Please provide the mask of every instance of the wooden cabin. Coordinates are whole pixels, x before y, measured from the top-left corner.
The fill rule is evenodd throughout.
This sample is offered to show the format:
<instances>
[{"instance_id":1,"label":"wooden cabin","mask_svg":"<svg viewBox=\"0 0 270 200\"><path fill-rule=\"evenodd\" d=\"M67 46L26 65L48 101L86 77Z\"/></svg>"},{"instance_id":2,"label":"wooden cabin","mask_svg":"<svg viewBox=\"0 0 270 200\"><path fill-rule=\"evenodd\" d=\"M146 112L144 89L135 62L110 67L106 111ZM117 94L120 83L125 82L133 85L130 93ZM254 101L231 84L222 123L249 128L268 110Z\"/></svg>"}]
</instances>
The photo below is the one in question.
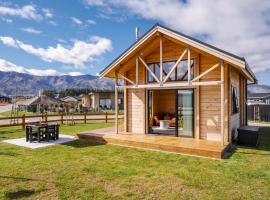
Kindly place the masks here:
<instances>
[{"instance_id":1,"label":"wooden cabin","mask_svg":"<svg viewBox=\"0 0 270 200\"><path fill-rule=\"evenodd\" d=\"M246 110L247 90L247 82L256 82L256 77L250 69L245 59L200 41L193 38L160 25L155 25L100 73L100 77L109 77L115 79L115 98L117 99L118 88L123 88L124 92L124 132L129 132L135 134L156 134L172 136L193 138L195 140L203 140L218 141L223 145L227 145L231 143L236 135L238 126L247 124ZM118 122L118 115L116 111L116 132L119 133ZM124 81L123 85L118 84L119 79Z\"/></svg>"}]
</instances>

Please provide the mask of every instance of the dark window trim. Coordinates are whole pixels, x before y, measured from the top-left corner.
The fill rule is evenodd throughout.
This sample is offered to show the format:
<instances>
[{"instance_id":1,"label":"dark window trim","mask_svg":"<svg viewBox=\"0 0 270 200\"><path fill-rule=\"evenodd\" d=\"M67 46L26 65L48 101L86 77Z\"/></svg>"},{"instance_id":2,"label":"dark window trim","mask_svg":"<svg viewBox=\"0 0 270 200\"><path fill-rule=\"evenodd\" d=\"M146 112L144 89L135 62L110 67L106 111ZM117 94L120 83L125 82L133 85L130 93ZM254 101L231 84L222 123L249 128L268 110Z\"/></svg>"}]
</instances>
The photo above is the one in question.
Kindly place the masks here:
<instances>
[{"instance_id":1,"label":"dark window trim","mask_svg":"<svg viewBox=\"0 0 270 200\"><path fill-rule=\"evenodd\" d=\"M233 85L231 85L231 115L234 115L239 113L239 99L238 90L237 86Z\"/></svg>"}]
</instances>

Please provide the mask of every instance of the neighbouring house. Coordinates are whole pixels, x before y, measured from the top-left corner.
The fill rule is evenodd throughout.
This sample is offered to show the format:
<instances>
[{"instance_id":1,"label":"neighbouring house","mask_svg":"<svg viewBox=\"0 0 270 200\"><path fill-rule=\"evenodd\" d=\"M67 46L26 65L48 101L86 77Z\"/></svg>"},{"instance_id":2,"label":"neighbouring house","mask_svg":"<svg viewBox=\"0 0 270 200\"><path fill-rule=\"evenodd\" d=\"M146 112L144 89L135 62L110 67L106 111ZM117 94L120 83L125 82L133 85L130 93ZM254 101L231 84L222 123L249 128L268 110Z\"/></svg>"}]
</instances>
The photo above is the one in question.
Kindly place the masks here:
<instances>
[{"instance_id":1,"label":"neighbouring house","mask_svg":"<svg viewBox=\"0 0 270 200\"><path fill-rule=\"evenodd\" d=\"M25 111L42 113L49 112L62 112L63 110L63 106L64 102L58 99L57 99L43 95L41 95L29 99L23 100L17 102L18 109L21 111Z\"/></svg>"},{"instance_id":2,"label":"neighbouring house","mask_svg":"<svg viewBox=\"0 0 270 200\"><path fill-rule=\"evenodd\" d=\"M270 93L251 93L253 94L248 94L248 98L247 103L249 105L261 104L262 105L270 105Z\"/></svg>"},{"instance_id":3,"label":"neighbouring house","mask_svg":"<svg viewBox=\"0 0 270 200\"><path fill-rule=\"evenodd\" d=\"M66 96L66 97L61 98L60 100L64 102L66 108L70 110L78 111L78 113L81 109L82 105L81 101L82 101L81 97Z\"/></svg>"},{"instance_id":4,"label":"neighbouring house","mask_svg":"<svg viewBox=\"0 0 270 200\"><path fill-rule=\"evenodd\" d=\"M256 78L245 59L168 28L160 25L155 25L102 71L100 73L100 77L109 77L115 79L115 98L117 99L119 87L124 91L124 132L128 132L136 134L150 134L173 135L180 137L188 137L195 140L216 141L220 142L221 146L227 147L234 139L238 127L247 124L246 112L247 88L247 82L257 83ZM116 131L118 134L118 113L116 111ZM118 80L124 80L124 85L118 85ZM115 104L115 108L117 109L118 104Z\"/></svg>"},{"instance_id":5,"label":"neighbouring house","mask_svg":"<svg viewBox=\"0 0 270 200\"><path fill-rule=\"evenodd\" d=\"M10 99L12 98L2 95L0 95L0 105L5 105L10 104L12 100Z\"/></svg>"},{"instance_id":6,"label":"neighbouring house","mask_svg":"<svg viewBox=\"0 0 270 200\"><path fill-rule=\"evenodd\" d=\"M92 92L86 95L82 95L82 106L83 108L87 108L94 111L98 111L101 109L105 109L103 110L110 109L115 109L115 92L113 91L99 91L95 92ZM118 96L118 107L120 110L123 109L123 103L124 105L123 98L123 93L120 92Z\"/></svg>"}]
</instances>

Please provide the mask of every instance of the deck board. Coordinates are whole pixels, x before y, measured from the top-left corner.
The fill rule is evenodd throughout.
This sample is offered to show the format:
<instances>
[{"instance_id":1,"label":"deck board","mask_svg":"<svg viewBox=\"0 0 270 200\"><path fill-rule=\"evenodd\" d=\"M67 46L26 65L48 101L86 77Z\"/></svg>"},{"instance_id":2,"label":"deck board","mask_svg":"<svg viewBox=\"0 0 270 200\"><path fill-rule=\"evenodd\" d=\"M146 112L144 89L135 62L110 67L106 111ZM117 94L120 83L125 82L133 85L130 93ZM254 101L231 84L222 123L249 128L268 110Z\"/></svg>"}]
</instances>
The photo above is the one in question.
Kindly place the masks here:
<instances>
[{"instance_id":1,"label":"deck board","mask_svg":"<svg viewBox=\"0 0 270 200\"><path fill-rule=\"evenodd\" d=\"M93 131L78 133L77 136L80 139L85 139L98 142L130 146L131 147L135 147L165 151L186 154L196 156L210 157L212 158L221 159L226 151L226 146L222 146L221 142L213 141L201 140L190 138L185 138L169 136L153 135L145 135L133 133L125 133L115 134L113 128L104 128L106 129L101 129Z\"/></svg>"}]
</instances>

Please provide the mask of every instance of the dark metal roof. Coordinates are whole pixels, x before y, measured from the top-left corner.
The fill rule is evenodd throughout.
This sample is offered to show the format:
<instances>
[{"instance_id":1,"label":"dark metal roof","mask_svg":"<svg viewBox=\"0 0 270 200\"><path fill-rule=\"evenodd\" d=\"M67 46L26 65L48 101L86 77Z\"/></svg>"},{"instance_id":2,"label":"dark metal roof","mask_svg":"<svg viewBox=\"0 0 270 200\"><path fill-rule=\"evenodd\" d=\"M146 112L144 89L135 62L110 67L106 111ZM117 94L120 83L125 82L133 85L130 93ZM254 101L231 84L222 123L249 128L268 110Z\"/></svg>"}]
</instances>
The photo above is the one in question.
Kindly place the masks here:
<instances>
[{"instance_id":1,"label":"dark metal roof","mask_svg":"<svg viewBox=\"0 0 270 200\"><path fill-rule=\"evenodd\" d=\"M150 29L141 37L127 48L126 50L115 59L106 67L99 73L101 74L106 70L115 62L128 51L134 46L138 43L150 32L154 29L160 27L172 32L181 36L189 39L199 43L213 49L223 53L229 56L233 57L237 59L245 62L246 63L245 66L247 70L250 74L255 80L255 83L257 80L254 74L249 67L244 57L241 57L231 53L223 50L214 46L201 41L190 36L186 35L182 33L171 29L165 26L161 25L157 23Z\"/></svg>"}]
</instances>

